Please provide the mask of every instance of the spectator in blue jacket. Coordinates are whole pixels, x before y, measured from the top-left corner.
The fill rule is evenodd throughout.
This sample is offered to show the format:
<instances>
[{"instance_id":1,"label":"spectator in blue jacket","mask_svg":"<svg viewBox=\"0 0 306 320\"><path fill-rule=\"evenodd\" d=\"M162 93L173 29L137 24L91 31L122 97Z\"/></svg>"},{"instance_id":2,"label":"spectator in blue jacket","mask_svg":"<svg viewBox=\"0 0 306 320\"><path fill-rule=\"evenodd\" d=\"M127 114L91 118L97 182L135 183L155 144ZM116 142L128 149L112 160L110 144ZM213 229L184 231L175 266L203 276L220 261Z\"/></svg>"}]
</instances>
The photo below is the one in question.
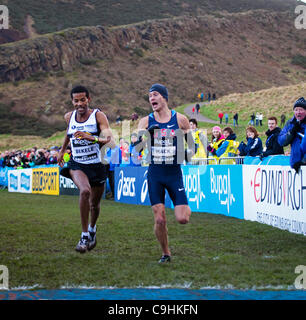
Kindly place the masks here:
<instances>
[{"instance_id":1,"label":"spectator in blue jacket","mask_svg":"<svg viewBox=\"0 0 306 320\"><path fill-rule=\"evenodd\" d=\"M306 135L304 132L304 137L303 137L301 145L301 150L304 158L305 160L306 154Z\"/></svg>"},{"instance_id":2,"label":"spectator in blue jacket","mask_svg":"<svg viewBox=\"0 0 306 320\"><path fill-rule=\"evenodd\" d=\"M137 148L136 147L139 142L138 137L136 133L132 133L131 138L131 143L129 147L130 161L130 166L141 166L141 153L139 152L137 152Z\"/></svg>"},{"instance_id":3,"label":"spectator in blue jacket","mask_svg":"<svg viewBox=\"0 0 306 320\"><path fill-rule=\"evenodd\" d=\"M258 156L262 153L263 149L262 145L262 141L259 137L257 130L253 127L251 126L246 129L246 134L247 144L246 144L242 141L239 145L238 149L241 156Z\"/></svg>"},{"instance_id":4,"label":"spectator in blue jacket","mask_svg":"<svg viewBox=\"0 0 306 320\"><path fill-rule=\"evenodd\" d=\"M304 158L306 155L306 134L304 134L304 138L302 140L301 148Z\"/></svg>"},{"instance_id":5,"label":"spectator in blue jacket","mask_svg":"<svg viewBox=\"0 0 306 320\"><path fill-rule=\"evenodd\" d=\"M306 103L305 99L301 96L294 104L293 109L294 115L286 124L279 135L278 139L279 145L284 146L291 145L290 162L290 166L296 170L298 173L301 165L306 165L305 144L306 119Z\"/></svg>"}]
</instances>

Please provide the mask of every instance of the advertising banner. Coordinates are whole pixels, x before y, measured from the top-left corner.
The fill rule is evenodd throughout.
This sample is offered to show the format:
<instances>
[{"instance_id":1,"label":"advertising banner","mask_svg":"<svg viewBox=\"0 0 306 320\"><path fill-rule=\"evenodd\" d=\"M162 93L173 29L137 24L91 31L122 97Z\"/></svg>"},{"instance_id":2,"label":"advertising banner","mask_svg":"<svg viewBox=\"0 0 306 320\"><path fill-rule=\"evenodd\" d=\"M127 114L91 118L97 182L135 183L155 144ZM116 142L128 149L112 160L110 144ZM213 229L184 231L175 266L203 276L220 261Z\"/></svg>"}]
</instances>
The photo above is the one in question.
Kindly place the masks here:
<instances>
[{"instance_id":1,"label":"advertising banner","mask_svg":"<svg viewBox=\"0 0 306 320\"><path fill-rule=\"evenodd\" d=\"M18 191L19 185L20 175L18 171L19 170L12 170L8 171L8 191L11 192L20 192Z\"/></svg>"},{"instance_id":2,"label":"advertising banner","mask_svg":"<svg viewBox=\"0 0 306 320\"><path fill-rule=\"evenodd\" d=\"M204 212L222 214L232 217L243 219L243 204L242 181L242 165L218 165L196 166L182 166L183 176L186 193L190 208L194 212Z\"/></svg>"},{"instance_id":3,"label":"advertising banner","mask_svg":"<svg viewBox=\"0 0 306 320\"><path fill-rule=\"evenodd\" d=\"M147 173L148 167L137 167L128 166L124 167L115 167L115 200L119 202L141 205L151 205L149 197L148 190ZM165 204L166 207L171 207L171 202L168 194L166 191Z\"/></svg>"},{"instance_id":4,"label":"advertising banner","mask_svg":"<svg viewBox=\"0 0 306 320\"><path fill-rule=\"evenodd\" d=\"M72 180L61 175L59 177L59 182L60 194L63 195L79 195L79 190Z\"/></svg>"},{"instance_id":5,"label":"advertising banner","mask_svg":"<svg viewBox=\"0 0 306 320\"><path fill-rule=\"evenodd\" d=\"M17 170L9 170L8 173L8 191L11 192L31 193L32 191L32 170L30 169L19 169Z\"/></svg>"},{"instance_id":6,"label":"advertising banner","mask_svg":"<svg viewBox=\"0 0 306 320\"><path fill-rule=\"evenodd\" d=\"M115 197L116 201L132 204L138 204L137 195L140 191L140 185L138 177L139 177L138 167L116 167L115 170Z\"/></svg>"},{"instance_id":7,"label":"advertising banner","mask_svg":"<svg viewBox=\"0 0 306 320\"><path fill-rule=\"evenodd\" d=\"M36 168L32 169L32 193L39 194L55 195L59 195L59 168L57 167L46 167L44 168Z\"/></svg>"},{"instance_id":8,"label":"advertising banner","mask_svg":"<svg viewBox=\"0 0 306 320\"><path fill-rule=\"evenodd\" d=\"M8 187L8 172L9 170L13 170L13 168L5 167L4 168L0 168L0 186L4 186Z\"/></svg>"},{"instance_id":9,"label":"advertising banner","mask_svg":"<svg viewBox=\"0 0 306 320\"><path fill-rule=\"evenodd\" d=\"M182 166L183 179L186 193L189 204L193 212L204 212L215 213L243 219L243 205L242 182L242 168L240 165L230 166L215 165L209 166L199 166ZM119 202L134 204L150 205L148 190L147 173L148 167L119 167L115 169L115 188L116 192L115 199ZM165 204L166 207L173 207L173 205L167 192L166 191Z\"/></svg>"},{"instance_id":10,"label":"advertising banner","mask_svg":"<svg viewBox=\"0 0 306 320\"><path fill-rule=\"evenodd\" d=\"M246 220L256 221L276 227L285 230L296 233L300 233L306 235L306 167L302 167L298 174L288 166L265 166L249 165L243 167L244 205L244 216Z\"/></svg>"},{"instance_id":11,"label":"advertising banner","mask_svg":"<svg viewBox=\"0 0 306 320\"><path fill-rule=\"evenodd\" d=\"M27 193L31 193L32 191L32 169L22 169L20 170L16 170L20 172L20 175L18 192Z\"/></svg>"}]
</instances>

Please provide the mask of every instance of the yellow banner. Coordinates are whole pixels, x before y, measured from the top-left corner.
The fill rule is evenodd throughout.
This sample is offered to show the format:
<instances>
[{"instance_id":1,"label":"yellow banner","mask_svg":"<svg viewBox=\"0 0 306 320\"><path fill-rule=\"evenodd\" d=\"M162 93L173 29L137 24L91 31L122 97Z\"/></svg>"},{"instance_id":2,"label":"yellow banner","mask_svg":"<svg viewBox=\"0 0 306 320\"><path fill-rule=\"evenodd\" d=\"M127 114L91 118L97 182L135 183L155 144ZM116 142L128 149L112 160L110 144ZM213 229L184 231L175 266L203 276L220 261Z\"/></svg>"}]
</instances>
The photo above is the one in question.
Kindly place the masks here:
<instances>
[{"instance_id":1,"label":"yellow banner","mask_svg":"<svg viewBox=\"0 0 306 320\"><path fill-rule=\"evenodd\" d=\"M50 168L33 168L32 171L32 193L46 194L51 195L59 195L59 168L57 167L52 167Z\"/></svg>"}]
</instances>

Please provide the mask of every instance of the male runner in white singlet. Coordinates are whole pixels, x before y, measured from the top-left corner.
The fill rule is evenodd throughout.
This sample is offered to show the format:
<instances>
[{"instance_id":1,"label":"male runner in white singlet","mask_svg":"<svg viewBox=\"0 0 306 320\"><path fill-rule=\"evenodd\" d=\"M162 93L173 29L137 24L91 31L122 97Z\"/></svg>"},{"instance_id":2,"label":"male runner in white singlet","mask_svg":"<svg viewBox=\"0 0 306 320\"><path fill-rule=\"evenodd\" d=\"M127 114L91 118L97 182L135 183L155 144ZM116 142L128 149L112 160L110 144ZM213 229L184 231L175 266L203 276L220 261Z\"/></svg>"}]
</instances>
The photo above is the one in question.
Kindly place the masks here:
<instances>
[{"instance_id":1,"label":"male runner in white singlet","mask_svg":"<svg viewBox=\"0 0 306 320\"><path fill-rule=\"evenodd\" d=\"M114 147L114 141L106 115L98 109L89 109L90 98L88 90L82 86L76 86L71 91L72 103L76 110L65 114L65 119L68 126L67 131L59 156L58 162L61 167L60 174L73 180L80 192L79 202L82 230L81 238L76 247L76 251L83 253L96 247L96 224L100 210L100 202L103 194L106 178L106 166L102 164L100 148L107 143L109 147ZM64 168L63 155L70 141L71 147L72 155L70 160ZM91 215L90 224L89 223L89 211Z\"/></svg>"}]
</instances>

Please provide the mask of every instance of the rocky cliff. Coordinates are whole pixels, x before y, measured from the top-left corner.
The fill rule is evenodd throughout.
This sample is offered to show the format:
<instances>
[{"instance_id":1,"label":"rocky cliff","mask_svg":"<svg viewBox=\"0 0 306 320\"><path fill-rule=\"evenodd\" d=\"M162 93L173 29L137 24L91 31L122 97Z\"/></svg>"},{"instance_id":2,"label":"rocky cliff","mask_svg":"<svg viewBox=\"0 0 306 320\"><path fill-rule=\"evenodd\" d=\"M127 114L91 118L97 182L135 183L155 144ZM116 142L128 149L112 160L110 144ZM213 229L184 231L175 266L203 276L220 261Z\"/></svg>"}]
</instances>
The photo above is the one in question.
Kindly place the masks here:
<instances>
[{"instance_id":1,"label":"rocky cliff","mask_svg":"<svg viewBox=\"0 0 306 320\"><path fill-rule=\"evenodd\" d=\"M218 97L225 94L251 91L299 83L305 80L305 65L300 57L304 57L306 50L304 30L294 29L294 15L283 13L259 10L234 14L225 13L195 17L187 17L143 22L138 24L108 28L100 26L94 27L80 27L0 46L0 91L1 103L11 107L11 111L21 114L26 114L40 121L49 122L51 131L56 120L63 122L63 114L72 108L69 93L73 85L82 84L88 87L92 95L92 105L101 105L111 121L115 119L117 114L128 117L134 112L146 114L149 109L147 94L148 89L153 82L160 82L166 84L169 90L169 102L172 107L195 100L198 92L215 92Z\"/></svg>"},{"instance_id":2,"label":"rocky cliff","mask_svg":"<svg viewBox=\"0 0 306 320\"><path fill-rule=\"evenodd\" d=\"M58 70L72 71L76 64L92 60L109 58L118 55L126 55L128 51L140 48L164 46L164 45L173 46L177 40L183 40L194 39L202 42L204 52L207 46L214 45L213 37L224 34L224 44L226 48L228 42L236 42L238 38L245 39L246 43L252 41L252 45L260 47L259 41L248 40L249 35L254 35L254 30L260 30L264 33L269 32L272 38L271 44L277 36L282 41L280 33L284 31L284 26L289 20L293 25L293 17L285 13L274 13L259 11L255 13L227 14L220 16L209 16L193 18L181 18L141 23L124 27L106 28L101 26L93 27L81 27L41 36L31 40L26 40L0 46L0 82L17 81L28 78L34 74L41 72L60 71ZM298 37L298 33L287 26L285 31L287 36L289 30L293 38ZM260 41L260 32L256 38ZM269 49L262 46L262 50Z\"/></svg>"}]
</instances>

